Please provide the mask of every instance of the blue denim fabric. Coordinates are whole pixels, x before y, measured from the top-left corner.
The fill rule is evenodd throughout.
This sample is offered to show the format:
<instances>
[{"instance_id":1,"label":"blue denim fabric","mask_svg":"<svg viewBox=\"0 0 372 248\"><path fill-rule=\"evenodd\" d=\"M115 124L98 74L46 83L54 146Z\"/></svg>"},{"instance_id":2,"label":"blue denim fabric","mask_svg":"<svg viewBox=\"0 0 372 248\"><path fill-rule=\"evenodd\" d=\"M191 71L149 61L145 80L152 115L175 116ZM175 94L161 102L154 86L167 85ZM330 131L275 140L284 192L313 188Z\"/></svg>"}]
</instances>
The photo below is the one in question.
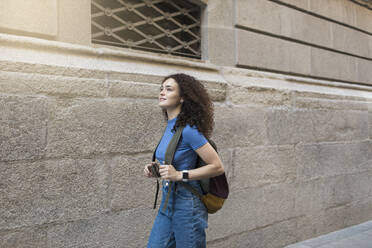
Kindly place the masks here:
<instances>
[{"instance_id":1,"label":"blue denim fabric","mask_svg":"<svg viewBox=\"0 0 372 248\"><path fill-rule=\"evenodd\" d=\"M163 210L166 195L169 188L163 180L162 195L163 195L157 216L154 222L147 246L149 248L169 248L173 247L182 248L206 248L206 239L205 230L208 226L208 214L205 207L199 198L190 192L181 185L172 188L168 202L167 208ZM201 191L198 181L191 181L190 184L194 187Z\"/></svg>"}]
</instances>

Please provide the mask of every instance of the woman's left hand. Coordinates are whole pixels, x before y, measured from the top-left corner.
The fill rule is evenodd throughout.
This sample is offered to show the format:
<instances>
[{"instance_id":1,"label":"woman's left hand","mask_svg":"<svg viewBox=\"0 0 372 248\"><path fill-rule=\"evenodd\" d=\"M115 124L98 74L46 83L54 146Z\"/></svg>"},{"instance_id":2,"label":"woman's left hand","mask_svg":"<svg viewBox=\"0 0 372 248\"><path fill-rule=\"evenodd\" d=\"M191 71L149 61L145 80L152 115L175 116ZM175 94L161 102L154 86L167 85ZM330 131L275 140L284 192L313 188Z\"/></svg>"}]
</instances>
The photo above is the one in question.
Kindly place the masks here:
<instances>
[{"instance_id":1,"label":"woman's left hand","mask_svg":"<svg viewBox=\"0 0 372 248\"><path fill-rule=\"evenodd\" d=\"M159 170L160 174L162 179L164 179L172 181L180 181L182 176L181 172L176 170L173 166L174 165L160 165Z\"/></svg>"}]
</instances>

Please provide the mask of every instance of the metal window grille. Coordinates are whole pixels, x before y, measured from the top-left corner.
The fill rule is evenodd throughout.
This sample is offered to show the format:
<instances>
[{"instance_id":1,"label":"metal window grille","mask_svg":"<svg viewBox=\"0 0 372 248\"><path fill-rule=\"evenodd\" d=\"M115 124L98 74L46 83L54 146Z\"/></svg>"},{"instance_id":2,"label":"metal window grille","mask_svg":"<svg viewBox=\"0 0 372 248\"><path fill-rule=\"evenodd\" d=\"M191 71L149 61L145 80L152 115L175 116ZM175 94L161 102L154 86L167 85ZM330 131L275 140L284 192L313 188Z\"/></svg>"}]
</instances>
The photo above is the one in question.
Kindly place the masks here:
<instances>
[{"instance_id":1,"label":"metal window grille","mask_svg":"<svg viewBox=\"0 0 372 248\"><path fill-rule=\"evenodd\" d=\"M92 0L92 43L124 47L155 52L195 58L201 58L201 43L200 26L201 6L192 3L186 0Z\"/></svg>"}]
</instances>

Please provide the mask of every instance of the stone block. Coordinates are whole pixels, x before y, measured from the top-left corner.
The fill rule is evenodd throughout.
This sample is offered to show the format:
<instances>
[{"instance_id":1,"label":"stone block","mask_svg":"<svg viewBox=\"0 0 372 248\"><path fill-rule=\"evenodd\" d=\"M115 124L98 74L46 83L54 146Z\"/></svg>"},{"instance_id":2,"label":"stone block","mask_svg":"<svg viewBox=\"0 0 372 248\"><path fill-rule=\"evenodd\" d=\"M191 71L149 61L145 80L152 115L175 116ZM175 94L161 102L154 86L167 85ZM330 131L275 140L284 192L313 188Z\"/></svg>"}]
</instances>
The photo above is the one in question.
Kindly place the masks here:
<instances>
[{"instance_id":1,"label":"stone block","mask_svg":"<svg viewBox=\"0 0 372 248\"><path fill-rule=\"evenodd\" d=\"M91 0L72 1L74 0L64 0L58 2L58 21L58 33L57 40L65 42L86 45L91 45L92 41L91 26Z\"/></svg>"},{"instance_id":2,"label":"stone block","mask_svg":"<svg viewBox=\"0 0 372 248\"><path fill-rule=\"evenodd\" d=\"M38 37L55 37L58 32L57 12L58 8L56 0L32 0L25 2L21 0L2 0L0 6L0 29L7 32L24 35L25 34Z\"/></svg>"},{"instance_id":3,"label":"stone block","mask_svg":"<svg viewBox=\"0 0 372 248\"><path fill-rule=\"evenodd\" d=\"M238 66L247 67L258 68L278 71L299 73L300 74L310 74L310 47L308 46L285 40L243 30L237 30L237 62Z\"/></svg>"},{"instance_id":4,"label":"stone block","mask_svg":"<svg viewBox=\"0 0 372 248\"><path fill-rule=\"evenodd\" d=\"M33 73L37 72L38 74L47 75L63 76L70 77L85 78L106 79L106 72L101 70L93 70L76 67L61 66L57 66L49 64L26 63L24 62L14 61L0 60L0 65L1 71L15 72L24 73Z\"/></svg>"},{"instance_id":5,"label":"stone block","mask_svg":"<svg viewBox=\"0 0 372 248\"><path fill-rule=\"evenodd\" d=\"M111 208L115 211L126 209L142 207L144 208L153 206L156 189L156 180L152 178L150 179L143 175L143 170L146 164L151 164L152 154L149 154L137 156L119 156L112 159L111 166L112 167L111 191L112 198L111 203ZM157 203L160 204L160 199ZM159 199L161 195L159 192Z\"/></svg>"},{"instance_id":6,"label":"stone block","mask_svg":"<svg viewBox=\"0 0 372 248\"><path fill-rule=\"evenodd\" d=\"M358 77L358 82L369 85L372 85L372 69L371 71L372 66L372 62L371 60L357 59L357 63Z\"/></svg>"},{"instance_id":7,"label":"stone block","mask_svg":"<svg viewBox=\"0 0 372 248\"><path fill-rule=\"evenodd\" d=\"M299 8L303 9L308 10L310 6L309 5L309 0L280 0L280 2L288 4L296 7Z\"/></svg>"},{"instance_id":8,"label":"stone block","mask_svg":"<svg viewBox=\"0 0 372 248\"><path fill-rule=\"evenodd\" d=\"M331 48L332 44L331 23L330 22L294 9L285 7L281 7L281 35L294 39L317 45Z\"/></svg>"},{"instance_id":9,"label":"stone block","mask_svg":"<svg viewBox=\"0 0 372 248\"><path fill-rule=\"evenodd\" d=\"M0 231L0 247L12 248L27 247L47 248L47 233L43 227L40 228L36 227L34 228L24 228L13 230Z\"/></svg>"},{"instance_id":10,"label":"stone block","mask_svg":"<svg viewBox=\"0 0 372 248\"><path fill-rule=\"evenodd\" d=\"M338 53L317 48L311 46L311 75L332 79L344 80L345 81L358 82L358 74L356 60L359 60L356 58L351 56Z\"/></svg>"},{"instance_id":11,"label":"stone block","mask_svg":"<svg viewBox=\"0 0 372 248\"><path fill-rule=\"evenodd\" d=\"M362 141L364 142L329 144L325 144L297 145L295 149L297 169L297 181L305 181L320 178L332 177L338 175L354 173L370 170L372 169L368 162L368 156L369 152L368 141Z\"/></svg>"},{"instance_id":12,"label":"stone block","mask_svg":"<svg viewBox=\"0 0 372 248\"><path fill-rule=\"evenodd\" d=\"M161 136L165 122L156 100L136 99L73 99L75 100L55 101L50 112L48 127L48 134L47 157L54 157L68 155L84 155L102 153L128 153L153 150Z\"/></svg>"},{"instance_id":13,"label":"stone block","mask_svg":"<svg viewBox=\"0 0 372 248\"><path fill-rule=\"evenodd\" d=\"M0 229L10 229L25 226L34 226L54 222L64 222L98 215L108 210L108 178L109 174L106 159L95 158L97 159L71 159L53 160L33 162L11 163L1 163L1 169L0 220Z\"/></svg>"},{"instance_id":14,"label":"stone block","mask_svg":"<svg viewBox=\"0 0 372 248\"><path fill-rule=\"evenodd\" d=\"M114 97L129 97L150 98L157 98L159 94L159 85L157 84L138 83L136 82L119 81L115 80L117 81L110 81L109 83L110 87L109 92L109 96Z\"/></svg>"},{"instance_id":15,"label":"stone block","mask_svg":"<svg viewBox=\"0 0 372 248\"><path fill-rule=\"evenodd\" d=\"M0 104L1 108L0 117L0 132L1 136L0 143L0 161L10 161L28 159L37 159L42 157L45 153L47 129L47 111L48 107L47 100L42 97L20 96L0 95Z\"/></svg>"},{"instance_id":16,"label":"stone block","mask_svg":"<svg viewBox=\"0 0 372 248\"><path fill-rule=\"evenodd\" d=\"M219 148L232 148L237 146L244 147L250 145L256 145L263 144L266 139L266 133L265 128L262 124L265 118L265 112L264 108L260 108L240 106L233 107L217 106L215 108L215 125L213 139L218 145Z\"/></svg>"},{"instance_id":17,"label":"stone block","mask_svg":"<svg viewBox=\"0 0 372 248\"><path fill-rule=\"evenodd\" d=\"M333 43L331 47L339 51L340 51L360 56L367 58L372 58L370 54L369 47L369 40L371 39L369 35L353 29L334 23L332 23Z\"/></svg>"},{"instance_id":18,"label":"stone block","mask_svg":"<svg viewBox=\"0 0 372 248\"><path fill-rule=\"evenodd\" d=\"M67 247L87 247L98 248L121 247L146 247L147 241L155 215L157 211L148 208L146 209L137 209L128 211L110 212L91 219L83 219L71 222L50 226L47 231L48 243L48 247L62 248Z\"/></svg>"},{"instance_id":19,"label":"stone block","mask_svg":"<svg viewBox=\"0 0 372 248\"><path fill-rule=\"evenodd\" d=\"M281 11L283 7L269 1L251 0L248 1L244 0L237 0L236 3L236 25L252 29L265 31L266 32L277 34L280 34L281 26ZM267 15L268 12L271 15Z\"/></svg>"},{"instance_id":20,"label":"stone block","mask_svg":"<svg viewBox=\"0 0 372 248\"><path fill-rule=\"evenodd\" d=\"M217 65L226 66L235 66L236 62L235 49L236 51L235 44L236 44L235 39L235 33L236 31L232 28L216 27L210 26L212 27L208 27L207 34L208 38L207 53L207 59L212 63ZM227 2L232 2L230 1L224 1Z\"/></svg>"},{"instance_id":21,"label":"stone block","mask_svg":"<svg viewBox=\"0 0 372 248\"><path fill-rule=\"evenodd\" d=\"M357 202L363 201L366 198L370 197L372 188L371 185L371 172L362 172L349 175L341 175L333 177L324 178L303 182L298 182L296 186L296 199L295 197L296 211L296 215L305 215L319 213L320 211L342 207L342 206L346 207Z\"/></svg>"},{"instance_id":22,"label":"stone block","mask_svg":"<svg viewBox=\"0 0 372 248\"><path fill-rule=\"evenodd\" d=\"M272 224L262 228L255 229L216 240L212 240L206 243L208 248L241 247L269 248L281 248L288 244L292 243L296 241L296 233L297 223L295 219L291 219Z\"/></svg>"},{"instance_id":23,"label":"stone block","mask_svg":"<svg viewBox=\"0 0 372 248\"><path fill-rule=\"evenodd\" d=\"M294 149L292 145L287 146L261 147L237 148L235 149L234 160L234 170L233 181L231 187L232 190L236 190L251 187L259 187L265 185L281 183L292 183L296 178L296 167Z\"/></svg>"},{"instance_id":24,"label":"stone block","mask_svg":"<svg viewBox=\"0 0 372 248\"><path fill-rule=\"evenodd\" d=\"M364 7L358 6L356 7L355 8L356 14L355 18L356 26L357 27L360 29L361 29L370 33L372 33L372 18L370 12L371 10Z\"/></svg>"},{"instance_id":25,"label":"stone block","mask_svg":"<svg viewBox=\"0 0 372 248\"><path fill-rule=\"evenodd\" d=\"M241 104L245 104L262 105L268 107L285 105L284 106L291 106L291 94L289 91L279 90L271 88L258 87L250 86L245 87L241 86L232 86L228 91L228 97L231 102L238 105Z\"/></svg>"},{"instance_id":26,"label":"stone block","mask_svg":"<svg viewBox=\"0 0 372 248\"><path fill-rule=\"evenodd\" d=\"M307 109L342 110L351 110L364 111L368 111L368 105L364 98L357 98L341 96L334 96L323 94L311 94L300 92L293 92L293 96L296 108Z\"/></svg>"},{"instance_id":27,"label":"stone block","mask_svg":"<svg viewBox=\"0 0 372 248\"><path fill-rule=\"evenodd\" d=\"M258 227L261 221L262 215L267 214L262 210L263 202L263 188L252 188L243 191L231 192L222 209L212 216L210 216L208 225L207 234L208 241L209 240L225 239L227 237L254 229Z\"/></svg>"},{"instance_id":28,"label":"stone block","mask_svg":"<svg viewBox=\"0 0 372 248\"><path fill-rule=\"evenodd\" d=\"M262 214L259 218L259 227L264 227L274 223L279 222L290 219L296 217L295 208L296 184L287 183L273 184L263 187L263 205L261 206Z\"/></svg>"},{"instance_id":29,"label":"stone block","mask_svg":"<svg viewBox=\"0 0 372 248\"><path fill-rule=\"evenodd\" d=\"M101 79L81 78L69 77L53 75L47 75L32 73L8 72L0 72L0 92L19 94L39 94L62 97L74 97L78 96L91 97L105 97L108 93L108 87L105 81Z\"/></svg>"},{"instance_id":30,"label":"stone block","mask_svg":"<svg viewBox=\"0 0 372 248\"><path fill-rule=\"evenodd\" d=\"M309 0L310 4L310 11L320 15L337 21L343 23L355 26L356 10L357 6L353 2L345 0L325 0L321 1L315 0Z\"/></svg>"},{"instance_id":31,"label":"stone block","mask_svg":"<svg viewBox=\"0 0 372 248\"><path fill-rule=\"evenodd\" d=\"M213 27L227 27L232 28L235 23L234 22L234 17L233 15L235 6L233 1L217 0L213 0L208 3L207 10L208 26Z\"/></svg>"},{"instance_id":32,"label":"stone block","mask_svg":"<svg viewBox=\"0 0 372 248\"><path fill-rule=\"evenodd\" d=\"M316 110L303 110L299 109L294 111L290 111L279 109L273 109L267 112L267 133L270 144L291 144L301 142L305 142L342 141L346 141L358 139L361 140L368 136L368 117L365 112L357 111L338 111Z\"/></svg>"}]
</instances>

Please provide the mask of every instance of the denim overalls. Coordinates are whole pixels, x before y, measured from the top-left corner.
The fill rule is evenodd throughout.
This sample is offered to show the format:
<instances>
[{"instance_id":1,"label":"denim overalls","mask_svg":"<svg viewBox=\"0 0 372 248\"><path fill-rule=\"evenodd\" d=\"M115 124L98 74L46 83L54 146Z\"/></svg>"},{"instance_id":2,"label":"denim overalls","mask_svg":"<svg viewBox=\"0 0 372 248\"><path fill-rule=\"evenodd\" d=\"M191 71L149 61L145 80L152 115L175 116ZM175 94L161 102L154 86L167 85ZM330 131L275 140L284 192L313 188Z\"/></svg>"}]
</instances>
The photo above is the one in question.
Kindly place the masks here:
<instances>
[{"instance_id":1,"label":"denim overalls","mask_svg":"<svg viewBox=\"0 0 372 248\"><path fill-rule=\"evenodd\" d=\"M162 183L162 199L157 216L153 225L148 242L148 248L161 248L176 247L176 242L178 248L202 248L206 247L206 241L205 230L208 225L208 215L207 210L199 198L195 195L186 189L180 184L172 183L172 187L168 202L166 209L163 209L166 196L168 192L170 184L163 180ZM202 133L201 133L194 127L186 125L184 129L174 157L174 167L179 171L193 169L197 158L195 150L208 142ZM156 151L156 159L163 165L166 148L174 133L171 131L178 117L168 121L168 124ZM190 180L188 183L200 192L202 192L198 181Z\"/></svg>"},{"instance_id":2,"label":"denim overalls","mask_svg":"<svg viewBox=\"0 0 372 248\"><path fill-rule=\"evenodd\" d=\"M208 225L208 214L205 207L199 198L186 189L181 184L176 185L172 184L172 189L165 212L163 209L166 195L169 189L169 187L164 180L162 183L162 199L157 216L154 223L148 242L148 248L165 248L176 247L176 240L178 248L202 248L206 247L206 241L205 230ZM190 184L197 189L198 186L198 181L191 181Z\"/></svg>"}]
</instances>

